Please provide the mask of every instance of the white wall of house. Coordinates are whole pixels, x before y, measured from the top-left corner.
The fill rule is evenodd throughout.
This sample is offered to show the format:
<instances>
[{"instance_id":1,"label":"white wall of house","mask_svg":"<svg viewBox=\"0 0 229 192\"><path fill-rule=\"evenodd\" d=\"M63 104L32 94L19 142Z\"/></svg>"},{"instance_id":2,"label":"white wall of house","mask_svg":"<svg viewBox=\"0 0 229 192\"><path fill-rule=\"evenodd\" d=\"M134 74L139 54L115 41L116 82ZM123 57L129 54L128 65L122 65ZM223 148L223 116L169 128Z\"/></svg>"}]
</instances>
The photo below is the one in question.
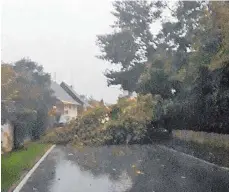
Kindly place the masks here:
<instances>
[{"instance_id":1,"label":"white wall of house","mask_svg":"<svg viewBox=\"0 0 229 192\"><path fill-rule=\"evenodd\" d=\"M64 107L64 114L62 115L70 117L70 119L76 118L78 114L77 111L77 105L73 104L65 104Z\"/></svg>"}]
</instances>

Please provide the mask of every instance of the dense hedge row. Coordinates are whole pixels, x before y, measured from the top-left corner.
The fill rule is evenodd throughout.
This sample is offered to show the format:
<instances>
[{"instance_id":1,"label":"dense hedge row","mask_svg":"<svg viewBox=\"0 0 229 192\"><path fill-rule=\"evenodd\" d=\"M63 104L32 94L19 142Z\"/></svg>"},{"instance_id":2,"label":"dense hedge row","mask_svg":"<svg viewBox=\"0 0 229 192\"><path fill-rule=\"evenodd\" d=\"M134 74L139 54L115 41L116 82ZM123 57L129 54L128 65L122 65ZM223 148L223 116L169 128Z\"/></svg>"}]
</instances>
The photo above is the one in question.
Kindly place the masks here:
<instances>
[{"instance_id":1,"label":"dense hedge row","mask_svg":"<svg viewBox=\"0 0 229 192\"><path fill-rule=\"evenodd\" d=\"M199 72L198 76L194 83L192 87L183 88L176 98L170 101L164 102L164 107L168 110L159 118L167 120L165 126L170 127L174 129L188 129L196 131L200 131L220 133L229 134L229 69L229 62L224 64L224 67L211 71L207 67L202 67Z\"/></svg>"}]
</instances>

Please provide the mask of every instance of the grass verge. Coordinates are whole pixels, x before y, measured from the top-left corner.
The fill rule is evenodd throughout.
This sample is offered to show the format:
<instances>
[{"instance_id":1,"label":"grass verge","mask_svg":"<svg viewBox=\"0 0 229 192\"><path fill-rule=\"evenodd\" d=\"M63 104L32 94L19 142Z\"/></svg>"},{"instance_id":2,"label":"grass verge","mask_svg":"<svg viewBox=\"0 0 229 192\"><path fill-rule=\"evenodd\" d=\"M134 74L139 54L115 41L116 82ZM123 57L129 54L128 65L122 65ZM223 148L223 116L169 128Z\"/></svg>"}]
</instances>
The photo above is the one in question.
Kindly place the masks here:
<instances>
[{"instance_id":1,"label":"grass verge","mask_svg":"<svg viewBox=\"0 0 229 192\"><path fill-rule=\"evenodd\" d=\"M220 134L214 133L200 132L188 130L173 130L173 135L174 137L188 142L192 142L197 143L214 147L229 149L229 135L227 134Z\"/></svg>"},{"instance_id":2,"label":"grass verge","mask_svg":"<svg viewBox=\"0 0 229 192\"><path fill-rule=\"evenodd\" d=\"M39 143L37 142L33 142L26 145L25 148L15 151L13 151L7 154L2 155L1 159L2 183L2 188L1 186L2 191L6 191L14 184L21 179L21 176L33 166L39 159L48 149L51 145Z\"/></svg>"},{"instance_id":3,"label":"grass verge","mask_svg":"<svg viewBox=\"0 0 229 192\"><path fill-rule=\"evenodd\" d=\"M220 166L229 167L229 154L228 152L229 148L222 146L214 145L213 143L209 143L205 142L204 143L200 143L196 141L186 141L186 140L174 137L170 140L165 142L160 143L168 147L172 148L176 150L184 153L189 154L196 157L207 161L218 165Z\"/></svg>"}]
</instances>

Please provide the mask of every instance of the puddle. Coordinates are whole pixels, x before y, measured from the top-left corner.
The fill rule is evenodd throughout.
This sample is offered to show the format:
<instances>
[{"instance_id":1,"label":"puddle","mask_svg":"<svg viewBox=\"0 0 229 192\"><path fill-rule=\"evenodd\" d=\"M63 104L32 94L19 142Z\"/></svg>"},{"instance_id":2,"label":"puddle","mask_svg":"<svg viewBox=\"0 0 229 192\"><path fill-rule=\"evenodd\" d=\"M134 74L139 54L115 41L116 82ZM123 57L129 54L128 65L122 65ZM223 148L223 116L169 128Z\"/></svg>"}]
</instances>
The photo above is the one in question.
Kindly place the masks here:
<instances>
[{"instance_id":1,"label":"puddle","mask_svg":"<svg viewBox=\"0 0 229 192\"><path fill-rule=\"evenodd\" d=\"M126 171L122 172L117 180L111 180L108 175L100 175L96 176L94 175L89 171L85 171L81 169L80 168L77 164L71 161L63 159L62 159L57 162L54 179L50 181L49 187L49 191L52 192L61 192L65 191L70 192L87 192L93 191L106 192L123 192L131 188L132 186L132 182Z\"/></svg>"}]
</instances>

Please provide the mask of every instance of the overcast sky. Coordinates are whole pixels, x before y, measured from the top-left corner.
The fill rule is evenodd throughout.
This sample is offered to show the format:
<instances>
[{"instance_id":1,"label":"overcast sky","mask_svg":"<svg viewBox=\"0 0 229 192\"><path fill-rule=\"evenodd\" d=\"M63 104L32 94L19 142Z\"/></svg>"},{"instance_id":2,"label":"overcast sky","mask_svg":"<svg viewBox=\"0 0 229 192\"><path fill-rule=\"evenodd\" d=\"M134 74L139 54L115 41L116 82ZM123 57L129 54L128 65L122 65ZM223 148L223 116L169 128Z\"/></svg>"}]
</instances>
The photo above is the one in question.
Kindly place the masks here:
<instances>
[{"instance_id":1,"label":"overcast sky","mask_svg":"<svg viewBox=\"0 0 229 192\"><path fill-rule=\"evenodd\" d=\"M111 1L105 0L88 1L82 0L4 0L2 8L2 61L7 62L14 62L24 57L28 57L43 66L46 72L50 73L54 79L55 72L57 82L64 81L69 84L73 85L74 89L80 94L91 95L96 99L104 99L105 102L114 103L120 93L119 87L107 87L107 82L103 73L109 66L109 64L95 57L99 52L99 48L95 45L96 35L111 32L110 25L114 22L114 17L109 13L112 9L112 5Z\"/></svg>"},{"instance_id":2,"label":"overcast sky","mask_svg":"<svg viewBox=\"0 0 229 192\"><path fill-rule=\"evenodd\" d=\"M112 8L110 1L104 0L93 1L73 0L4 0L2 8L2 61L7 62L12 62L20 59L23 57L28 57L44 66L45 71L51 73L52 77L56 71L56 81L65 81L69 84L72 84L76 91L81 94L91 95L97 99L103 98L107 102L115 102L120 92L118 87L107 87L106 79L103 74L105 70L109 65L103 61L95 58L99 51L95 44L96 34L103 34L110 31L110 25L114 19L110 12Z\"/></svg>"}]
</instances>

